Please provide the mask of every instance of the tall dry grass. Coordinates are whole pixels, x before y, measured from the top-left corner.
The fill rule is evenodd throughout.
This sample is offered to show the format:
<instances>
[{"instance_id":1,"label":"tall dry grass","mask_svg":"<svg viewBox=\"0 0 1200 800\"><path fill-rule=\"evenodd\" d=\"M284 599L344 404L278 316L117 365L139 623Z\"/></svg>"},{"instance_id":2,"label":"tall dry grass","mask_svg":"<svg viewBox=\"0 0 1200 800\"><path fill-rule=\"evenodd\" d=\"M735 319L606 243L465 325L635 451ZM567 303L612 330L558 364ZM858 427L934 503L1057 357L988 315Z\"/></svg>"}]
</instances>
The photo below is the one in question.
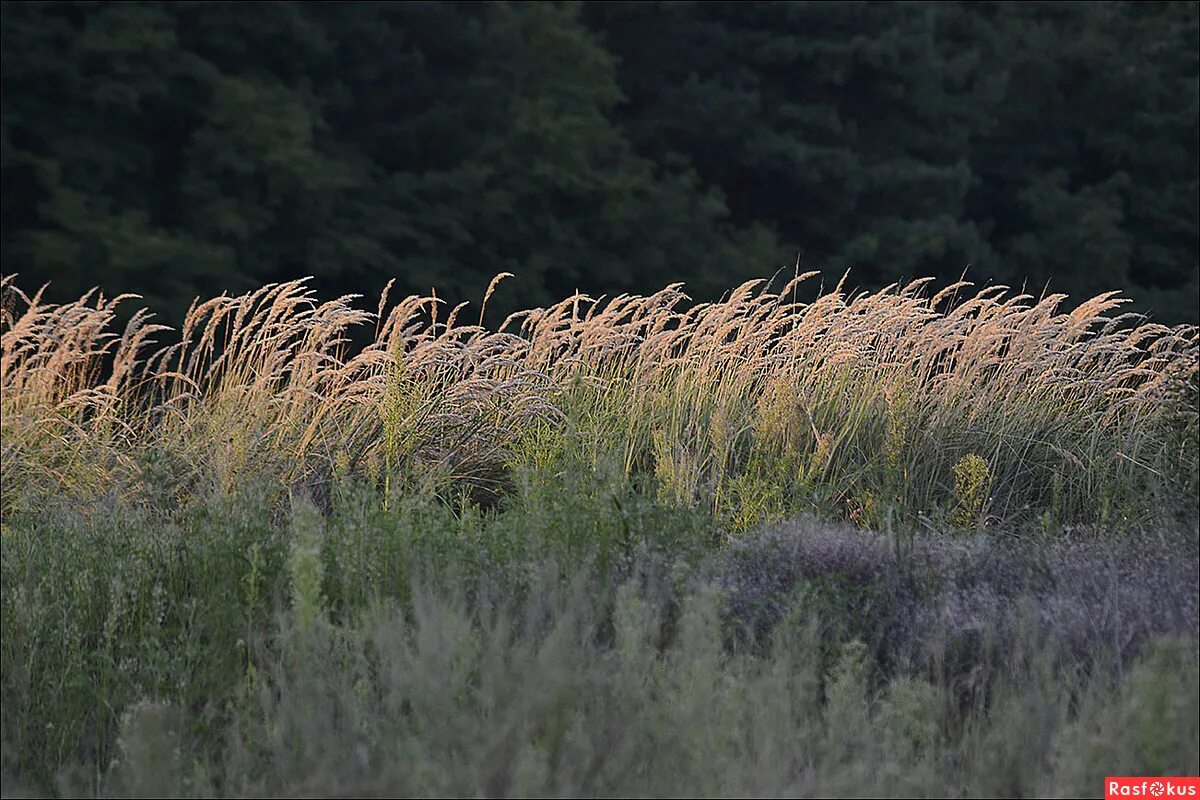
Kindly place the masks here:
<instances>
[{"instance_id":1,"label":"tall dry grass","mask_svg":"<svg viewBox=\"0 0 1200 800\"><path fill-rule=\"evenodd\" d=\"M896 514L928 524L980 525L994 518L1037 513L1054 522L1128 518L1168 494L1195 493L1197 469L1197 328L1164 326L1118 311L1124 300L1108 292L1065 312L1063 295L1036 298L992 286L973 293L965 282L932 292L926 279L873 292L848 292L842 283L805 303L796 299L809 272L771 292L767 281L747 282L719 302L692 304L678 283L652 295L593 299L579 294L549 307L512 314L493 331L463 305L448 310L434 295L390 302L386 288L373 314L354 307L355 295L320 302L303 279L193 304L176 336L140 310L118 331L118 305L134 298L93 292L73 303L53 304L25 294L6 276L0 369L5 505L28 504L44 493L139 493L167 459L173 493L225 489L266 476L280 484L364 473L382 484L432 475L488 501L500 495L516 469L617 464L626 474L652 475L664 501L707 505L742 528L790 510L815 509L878 525ZM375 336L366 347L351 347L351 332L374 324Z\"/></svg>"}]
</instances>

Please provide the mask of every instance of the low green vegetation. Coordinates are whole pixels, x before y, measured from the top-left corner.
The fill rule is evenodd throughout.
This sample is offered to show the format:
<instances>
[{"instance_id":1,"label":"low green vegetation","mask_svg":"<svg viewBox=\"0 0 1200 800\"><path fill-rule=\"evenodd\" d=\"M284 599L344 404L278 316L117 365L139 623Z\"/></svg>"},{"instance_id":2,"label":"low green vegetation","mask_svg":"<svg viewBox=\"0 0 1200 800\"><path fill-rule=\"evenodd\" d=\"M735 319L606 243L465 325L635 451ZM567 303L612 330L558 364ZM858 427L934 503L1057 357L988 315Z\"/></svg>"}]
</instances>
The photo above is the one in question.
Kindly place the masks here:
<instances>
[{"instance_id":1,"label":"low green vegetation","mask_svg":"<svg viewBox=\"0 0 1200 800\"><path fill-rule=\"evenodd\" d=\"M813 521L796 530L768 529L731 543L707 515L662 506L646 493L582 479L532 489L488 513L408 496L384 512L377 493L361 485L334 488L328 517L306 497L274 498L250 491L193 502L180 509L122 502L63 503L5 518L3 556L3 727L5 792L114 795L608 795L647 794L1076 796L1098 794L1104 774L1196 773L1198 730L1195 569L1165 566L1196 555L1196 531L1102 542L1118 569L1107 573L1085 558L1077 564L1103 586L1092 596L1068 570L1052 587L1007 563L1001 546L972 538L978 560L939 568L930 553L958 552L964 540L906 553L903 541ZM1002 617L982 613L1004 585L1013 611ZM1164 548L1163 562L1137 566L1142 545ZM1076 617L1107 619L1120 606L1111 630L1094 630ZM930 616L927 609L955 604L950 616ZM1055 566L1051 549L1038 563Z\"/></svg>"}]
</instances>

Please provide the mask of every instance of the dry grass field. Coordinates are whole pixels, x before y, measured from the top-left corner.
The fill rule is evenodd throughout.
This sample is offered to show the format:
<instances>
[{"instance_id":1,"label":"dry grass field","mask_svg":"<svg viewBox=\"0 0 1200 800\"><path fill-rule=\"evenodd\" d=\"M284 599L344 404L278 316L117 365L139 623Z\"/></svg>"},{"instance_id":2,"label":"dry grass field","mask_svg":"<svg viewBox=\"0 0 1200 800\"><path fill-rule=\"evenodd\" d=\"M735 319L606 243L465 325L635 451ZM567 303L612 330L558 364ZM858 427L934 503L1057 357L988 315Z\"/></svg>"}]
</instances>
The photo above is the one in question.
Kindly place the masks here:
<instances>
[{"instance_id":1,"label":"dry grass field","mask_svg":"<svg viewBox=\"0 0 1200 800\"><path fill-rule=\"evenodd\" d=\"M1195 487L1197 332L1192 326L1169 328L1117 313L1121 299L1102 294L1063 313L1059 295L1036 299L992 287L972 294L964 283L933 293L921 282L850 295L839 286L803 303L789 299L813 275L806 273L771 294L760 281L739 286L721 303L690 305L678 285L648 297L569 298L550 308L513 314L492 330L464 306L443 310L435 297L408 297L390 306L386 289L374 314L355 308L350 297L319 303L300 281L194 304L180 333L168 331L139 310L121 330L114 325L119 305L134 298L92 295L66 305L47 305L4 282L17 299L3 332L3 460L9 505L46 493L137 492L141 457L153 451L185 464L190 489L226 491L247 479L289 482L364 474L377 482L416 472L483 496L498 496L516 467L573 457L593 467L612 461L627 475L652 474L664 500L732 517L739 529L785 510L821 510L875 526L890 511L913 517L941 512L961 525L1049 511L1066 522L1128 522L1147 498ZM355 350L348 337L373 325L374 341Z\"/></svg>"}]
</instances>

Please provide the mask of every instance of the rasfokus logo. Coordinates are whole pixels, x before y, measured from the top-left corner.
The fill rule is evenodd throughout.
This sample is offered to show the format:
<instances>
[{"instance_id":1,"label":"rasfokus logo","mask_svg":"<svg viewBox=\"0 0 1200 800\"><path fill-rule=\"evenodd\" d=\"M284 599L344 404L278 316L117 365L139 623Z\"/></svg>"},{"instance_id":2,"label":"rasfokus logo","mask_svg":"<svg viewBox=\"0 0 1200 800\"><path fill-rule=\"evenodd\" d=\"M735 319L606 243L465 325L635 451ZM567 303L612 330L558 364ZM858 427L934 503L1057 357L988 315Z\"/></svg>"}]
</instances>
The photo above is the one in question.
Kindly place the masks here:
<instances>
[{"instance_id":1,"label":"rasfokus logo","mask_svg":"<svg viewBox=\"0 0 1200 800\"><path fill-rule=\"evenodd\" d=\"M1119 798L1200 798L1200 777L1181 777L1165 776L1153 777L1111 776L1105 778L1105 800Z\"/></svg>"}]
</instances>

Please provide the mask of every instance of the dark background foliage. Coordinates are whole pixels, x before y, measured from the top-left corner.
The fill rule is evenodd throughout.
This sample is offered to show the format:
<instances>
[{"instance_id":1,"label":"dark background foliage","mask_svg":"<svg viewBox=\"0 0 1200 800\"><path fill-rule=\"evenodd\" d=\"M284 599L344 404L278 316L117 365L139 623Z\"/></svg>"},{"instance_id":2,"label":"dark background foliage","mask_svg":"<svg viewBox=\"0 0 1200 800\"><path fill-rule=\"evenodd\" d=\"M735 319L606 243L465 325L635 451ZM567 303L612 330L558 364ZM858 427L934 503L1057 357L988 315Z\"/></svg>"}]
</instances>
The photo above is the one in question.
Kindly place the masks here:
<instances>
[{"instance_id":1,"label":"dark background foliage","mask_svg":"<svg viewBox=\"0 0 1200 800\"><path fill-rule=\"evenodd\" d=\"M906 277L968 278L1080 295L1121 287L1160 321L1196 321L1198 285L1198 5L1194 3L228 3L2 3L2 260L26 287L52 280L51 297L64 300L98 284L110 292L137 291L173 321L193 297L311 274L322 293L374 293L393 275L401 290L477 299L494 273L516 272L496 306L542 304L572 292L646 291L683 279L696 297L711 297L741 281L802 263L871 287Z\"/></svg>"}]
</instances>

